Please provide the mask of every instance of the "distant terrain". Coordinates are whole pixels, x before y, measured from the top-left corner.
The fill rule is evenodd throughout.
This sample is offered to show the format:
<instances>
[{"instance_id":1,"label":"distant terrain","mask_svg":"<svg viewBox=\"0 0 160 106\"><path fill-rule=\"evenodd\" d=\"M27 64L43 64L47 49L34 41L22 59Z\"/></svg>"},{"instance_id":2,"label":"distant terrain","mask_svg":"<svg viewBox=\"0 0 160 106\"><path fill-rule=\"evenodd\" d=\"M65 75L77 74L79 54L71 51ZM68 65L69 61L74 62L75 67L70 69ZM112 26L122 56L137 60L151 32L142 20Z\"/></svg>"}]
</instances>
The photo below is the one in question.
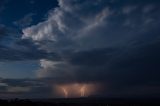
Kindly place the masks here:
<instances>
[{"instance_id":1,"label":"distant terrain","mask_svg":"<svg viewBox=\"0 0 160 106\"><path fill-rule=\"evenodd\" d=\"M160 106L160 102L159 99L114 99L98 98L69 98L65 99L67 98L50 99L21 99L15 98L17 99L3 100L1 98L0 102L0 106Z\"/></svg>"}]
</instances>

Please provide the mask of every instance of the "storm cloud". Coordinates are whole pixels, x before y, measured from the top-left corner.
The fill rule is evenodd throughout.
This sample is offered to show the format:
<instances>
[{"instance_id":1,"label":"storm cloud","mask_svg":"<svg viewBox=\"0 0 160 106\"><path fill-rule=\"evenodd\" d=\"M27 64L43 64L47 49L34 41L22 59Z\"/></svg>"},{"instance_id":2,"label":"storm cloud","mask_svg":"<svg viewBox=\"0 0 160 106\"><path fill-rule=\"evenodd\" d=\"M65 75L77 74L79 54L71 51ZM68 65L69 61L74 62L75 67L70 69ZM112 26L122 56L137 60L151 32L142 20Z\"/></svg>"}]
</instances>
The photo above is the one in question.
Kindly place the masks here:
<instances>
[{"instance_id":1,"label":"storm cloud","mask_svg":"<svg viewBox=\"0 0 160 106\"><path fill-rule=\"evenodd\" d=\"M55 61L45 58L40 61L41 67L36 75L41 78L53 78L55 81L63 83L71 83L78 82L82 83L95 82L102 83L109 90L104 92L110 92L110 94L127 94L128 91L132 95L144 95L144 94L157 96L160 92L157 90L160 86L160 78L157 76L160 74L159 69L160 58L159 53L160 46L159 44L160 38L159 36L160 32L158 28L160 27L160 16L159 14L160 10L159 6L160 2L148 0L144 2L145 1L136 1L136 2L124 0L123 1L115 0L108 1L106 0L98 0L94 1L86 0L58 0L59 5L60 6L48 12L48 18L44 21L30 27L23 29L23 34L22 39L32 39L33 42L39 46L39 48L50 53L54 53L58 54L61 58L61 60ZM140 93L143 88L146 88L144 92ZM146 92L151 92L150 94Z\"/></svg>"},{"instance_id":2,"label":"storm cloud","mask_svg":"<svg viewBox=\"0 0 160 106\"><path fill-rule=\"evenodd\" d=\"M160 97L160 80L159 76L160 74L159 70L160 56L160 33L159 29L160 25L160 2L157 0L128 0L97 0L93 1L89 0L58 0L58 7L55 1L55 7L48 11L46 19L36 19L41 22L37 23L33 17L32 11L13 22L16 26L8 26L3 24L0 17L0 62L15 61L19 61L38 60L40 65L39 69L35 70L36 78L31 79L27 78L23 79L0 78L0 97L25 97L29 98L42 96L45 97L61 97L62 95L58 93L57 88L68 84L68 88L76 92L70 95L77 95L77 88L79 89L85 85L94 88L101 84L101 89L97 89L98 91L90 95L99 95L111 97L116 96L126 97L127 96L133 97L135 96ZM5 10L5 6L8 0L2 0L0 3L0 14ZM37 24L31 25L36 22Z\"/></svg>"},{"instance_id":3,"label":"storm cloud","mask_svg":"<svg viewBox=\"0 0 160 106\"><path fill-rule=\"evenodd\" d=\"M0 61L14 61L31 60L38 60L44 58L54 59L58 60L61 58L55 53L48 53L48 52L41 49L39 49L38 45L35 44L29 40L25 39L21 39L21 33L18 29L11 27L6 26L2 24L0 24Z\"/></svg>"}]
</instances>

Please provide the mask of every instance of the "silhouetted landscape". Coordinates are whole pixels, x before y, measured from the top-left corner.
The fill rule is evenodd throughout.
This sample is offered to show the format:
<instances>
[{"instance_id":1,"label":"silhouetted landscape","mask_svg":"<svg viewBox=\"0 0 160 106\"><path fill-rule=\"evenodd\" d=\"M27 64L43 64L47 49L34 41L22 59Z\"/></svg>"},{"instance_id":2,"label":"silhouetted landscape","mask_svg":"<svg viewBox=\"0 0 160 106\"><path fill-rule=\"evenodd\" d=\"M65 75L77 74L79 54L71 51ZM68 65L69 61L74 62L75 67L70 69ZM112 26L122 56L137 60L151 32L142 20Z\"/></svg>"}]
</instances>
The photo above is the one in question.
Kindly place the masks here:
<instances>
[{"instance_id":1,"label":"silhouetted landscape","mask_svg":"<svg viewBox=\"0 0 160 106\"><path fill-rule=\"evenodd\" d=\"M71 98L65 99L61 98L55 99L21 99L15 98L17 99L3 100L1 98L0 103L0 105L3 106L160 106L160 101L157 99L114 99L98 98Z\"/></svg>"}]
</instances>

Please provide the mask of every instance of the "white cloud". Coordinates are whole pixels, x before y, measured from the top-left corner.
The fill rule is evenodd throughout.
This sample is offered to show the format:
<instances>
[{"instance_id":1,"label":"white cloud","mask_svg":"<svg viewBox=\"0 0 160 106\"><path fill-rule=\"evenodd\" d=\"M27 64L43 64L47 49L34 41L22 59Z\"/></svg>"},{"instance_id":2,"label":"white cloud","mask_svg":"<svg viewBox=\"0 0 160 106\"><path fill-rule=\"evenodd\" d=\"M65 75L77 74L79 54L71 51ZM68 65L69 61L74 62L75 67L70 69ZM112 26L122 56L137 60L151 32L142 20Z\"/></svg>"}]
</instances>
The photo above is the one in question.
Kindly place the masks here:
<instances>
[{"instance_id":1,"label":"white cloud","mask_svg":"<svg viewBox=\"0 0 160 106\"><path fill-rule=\"evenodd\" d=\"M98 12L92 13L93 15L88 14L88 15L85 16L81 13L80 8L89 8L84 5L81 5L74 3L76 5L72 5L70 4L74 2L71 2L72 0L67 1L59 0L59 3L60 7L58 7L52 11L50 11L49 15L47 20L36 25L23 29L23 34L22 38L27 39L25 38L30 38L34 41L52 41L52 42L41 45L41 49L44 49L48 51L58 51L70 49L81 49L78 47L82 46L81 39L80 41L79 37L86 37L90 35L89 33L97 29L103 25L106 25L107 16L108 17L112 14L107 6L99 10ZM88 12L92 12L92 10L88 10ZM98 39L96 39L100 41L101 39L102 38ZM90 2L87 4L91 3L92 5L92 2ZM79 13L79 14L77 13L78 11Z\"/></svg>"},{"instance_id":2,"label":"white cloud","mask_svg":"<svg viewBox=\"0 0 160 106\"><path fill-rule=\"evenodd\" d=\"M23 34L22 39L28 39L26 38L32 39L34 43L39 45L41 50L42 49L48 52L53 52L58 54L62 58L60 61L56 61L44 59L41 59L40 62L41 68L38 70L37 75L39 77L52 77L58 80L57 81L61 80L65 81L67 78L71 79L75 77L79 78L80 77L84 77L89 80L88 76L93 77L97 76L92 72L91 75L85 74L91 72L93 69L97 74L100 68L107 68L107 62L110 60L106 54L102 55L107 59L103 61L104 65L100 67L96 66L89 66L89 64L92 64L92 61L86 61L84 66L81 65L85 59L92 60L96 63L98 59L91 53L93 56L89 57L90 55L87 56L82 53L86 51L91 51L96 52L101 49L108 48L128 49L128 48L135 40L139 39L144 32L141 31L143 22L142 23L142 15L138 13L143 11L137 11L139 7L136 5L128 5L125 7L119 7L115 9L108 6L105 0L103 2L97 1L94 2L90 0L85 1L77 0L59 0L59 7L55 8L56 9L50 11L46 20L36 25L33 25L27 28L23 29ZM81 53L85 56L80 59L78 58L80 65L75 65L71 64L72 56L76 54ZM121 53L115 56L112 61L117 60L114 58L120 58L118 57L128 50L121 50ZM96 75L103 75L104 72ZM117 12L120 8L121 13ZM133 13L131 16L127 14ZM113 63L109 63L110 66ZM100 61L97 62L101 63Z\"/></svg>"},{"instance_id":3,"label":"white cloud","mask_svg":"<svg viewBox=\"0 0 160 106\"><path fill-rule=\"evenodd\" d=\"M59 54L62 58L62 60L58 62L44 59L40 60L41 69L37 72L37 76L40 77L49 77L62 78L64 79L68 77L72 77L74 76L74 72L76 67L70 64L66 58L68 54L66 52L72 53L72 52L84 50L90 50L95 47L99 48L101 45L94 44L94 43L95 42L90 39L92 38L92 33L93 31L93 34L95 29L99 29L107 24L107 19L113 14L107 6L101 7L103 3L98 2L97 4L92 2L93 1L88 1L81 3L77 3L82 1L66 0L59 0L59 7L58 7L53 10L49 12L48 17L44 22L40 22L39 24L23 29L23 34L22 38L24 39L31 38L36 44L40 45L40 49L46 50L48 52L55 52ZM97 37L97 42L101 42L103 38L98 35L93 35ZM98 10L89 9L88 8L88 6L94 7L98 7L98 5L100 9L97 11ZM87 9L86 14L85 16L85 12L80 9ZM83 42L85 38L86 40L84 44ZM88 41L87 39L89 39L92 41Z\"/></svg>"},{"instance_id":4,"label":"white cloud","mask_svg":"<svg viewBox=\"0 0 160 106\"><path fill-rule=\"evenodd\" d=\"M26 28L27 29L23 29L23 32L24 34L22 38L31 38L35 41L50 40L55 41L54 35L55 36L53 32L52 31L52 27L53 29L52 25L56 25L54 24L54 20L53 22L49 20L42 23L39 23L38 25Z\"/></svg>"},{"instance_id":5,"label":"white cloud","mask_svg":"<svg viewBox=\"0 0 160 106\"><path fill-rule=\"evenodd\" d=\"M68 82L68 79L70 83L71 79L74 79L74 71L75 71L72 66L68 63L64 61L57 62L55 61L48 60L42 59L41 61L40 59L40 63L41 67L40 68L37 72L37 77L40 78L49 78L47 77L55 79L54 83L61 83ZM73 82L76 80L72 81Z\"/></svg>"}]
</instances>

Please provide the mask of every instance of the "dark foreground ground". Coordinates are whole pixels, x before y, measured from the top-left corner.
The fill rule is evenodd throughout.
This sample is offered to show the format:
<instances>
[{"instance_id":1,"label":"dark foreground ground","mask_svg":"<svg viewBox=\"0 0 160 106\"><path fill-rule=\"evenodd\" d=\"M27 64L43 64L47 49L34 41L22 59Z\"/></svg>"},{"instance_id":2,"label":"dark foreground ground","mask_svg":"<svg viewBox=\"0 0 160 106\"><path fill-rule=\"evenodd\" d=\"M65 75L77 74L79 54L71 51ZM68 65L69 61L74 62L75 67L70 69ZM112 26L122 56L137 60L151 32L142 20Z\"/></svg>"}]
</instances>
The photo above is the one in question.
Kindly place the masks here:
<instances>
[{"instance_id":1,"label":"dark foreground ground","mask_svg":"<svg viewBox=\"0 0 160 106\"><path fill-rule=\"evenodd\" d=\"M68 99L31 99L33 100L25 99L20 99L4 100L0 100L0 106L160 106L160 99L113 99L97 98L72 98Z\"/></svg>"}]
</instances>

